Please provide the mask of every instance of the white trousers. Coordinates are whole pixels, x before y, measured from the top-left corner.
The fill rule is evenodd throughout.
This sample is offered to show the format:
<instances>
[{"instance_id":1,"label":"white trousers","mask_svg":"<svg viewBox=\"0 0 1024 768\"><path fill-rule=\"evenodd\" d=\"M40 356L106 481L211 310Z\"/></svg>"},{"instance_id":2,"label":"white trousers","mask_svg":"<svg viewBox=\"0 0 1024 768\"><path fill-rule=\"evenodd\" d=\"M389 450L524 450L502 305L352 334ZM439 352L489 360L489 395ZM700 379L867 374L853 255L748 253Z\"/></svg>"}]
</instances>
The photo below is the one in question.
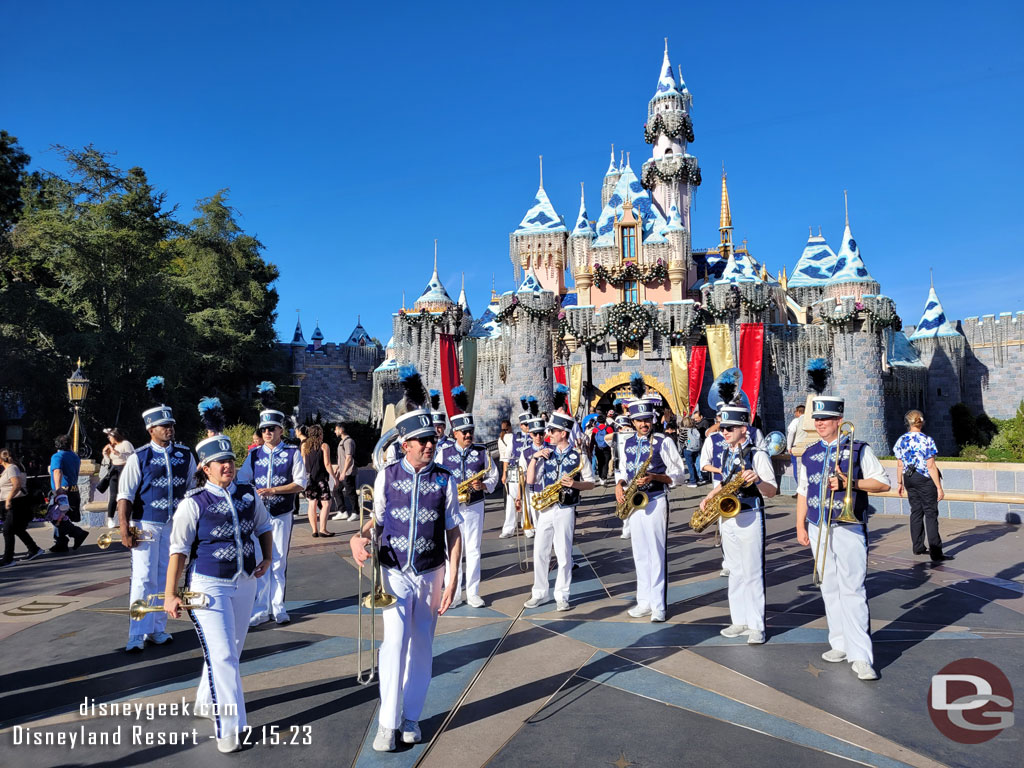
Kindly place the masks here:
<instances>
[{"instance_id":1,"label":"white trousers","mask_svg":"<svg viewBox=\"0 0 1024 768\"><path fill-rule=\"evenodd\" d=\"M196 628L204 658L204 662L195 702L196 712L208 712L214 716L215 735L220 738L230 735L247 724L243 689L239 663L249 625L249 619L257 587L257 579L243 573L233 583L210 579L200 574L192 574L189 589L207 594L210 600L210 608L192 611L190 615Z\"/></svg>"},{"instance_id":2,"label":"white trousers","mask_svg":"<svg viewBox=\"0 0 1024 768\"><path fill-rule=\"evenodd\" d=\"M827 542L827 553L824 541L818 557L824 559L821 590L829 631L829 642L832 649L845 651L848 661L865 661L873 665L873 652L870 634L870 622L865 585L867 558L866 540L856 527L838 524L833 526ZM809 522L808 529L812 554L817 550L819 528Z\"/></svg>"},{"instance_id":3,"label":"white trousers","mask_svg":"<svg viewBox=\"0 0 1024 768\"><path fill-rule=\"evenodd\" d=\"M508 488L505 506L505 517L501 533L504 535L511 535L515 533L519 515L516 510L515 501L518 497L519 493L519 484L510 478Z\"/></svg>"},{"instance_id":4,"label":"white trousers","mask_svg":"<svg viewBox=\"0 0 1024 768\"><path fill-rule=\"evenodd\" d=\"M140 541L137 546L131 549L131 575L130 598L132 602L164 591L169 557L171 525L142 521L129 521L131 525L153 535L153 541ZM141 620L130 620L129 633L130 638L164 631L167 623L167 614L163 612L154 612L145 615Z\"/></svg>"},{"instance_id":5,"label":"white trousers","mask_svg":"<svg viewBox=\"0 0 1024 768\"><path fill-rule=\"evenodd\" d=\"M534 546L534 584L532 594L534 598L545 600L549 595L549 567L552 547L554 549L558 564L554 595L556 601L568 601L572 577L572 547L574 524L574 508L561 506L557 504L537 514L534 520L535 531Z\"/></svg>"},{"instance_id":6,"label":"white trousers","mask_svg":"<svg viewBox=\"0 0 1024 768\"><path fill-rule=\"evenodd\" d=\"M761 510L744 510L731 519L722 519L721 524L722 546L729 573L728 580L728 599L732 624L744 625L753 630L764 632L765 628L765 598L763 562L765 539L763 518Z\"/></svg>"},{"instance_id":7,"label":"white trousers","mask_svg":"<svg viewBox=\"0 0 1024 768\"><path fill-rule=\"evenodd\" d=\"M258 580L255 602L252 608L252 619L264 619L285 614L285 596L287 561L294 516L290 513L271 517L273 543L270 569ZM258 539L256 539L256 560L258 564L263 557Z\"/></svg>"},{"instance_id":8,"label":"white trousers","mask_svg":"<svg viewBox=\"0 0 1024 768\"><path fill-rule=\"evenodd\" d=\"M419 721L432 675L432 644L442 596L442 585L447 568L443 566L420 575L389 568L382 569L385 590L397 598L395 605L382 611L384 634L378 657L381 705L378 724L393 729L400 727L403 718Z\"/></svg>"},{"instance_id":9,"label":"white trousers","mask_svg":"<svg viewBox=\"0 0 1024 768\"><path fill-rule=\"evenodd\" d=\"M636 595L638 605L643 608L650 608L653 612L665 612L665 562L666 540L667 499L664 494L648 502L648 506L636 510L626 521L630 526L632 550L636 573L637 584Z\"/></svg>"},{"instance_id":10,"label":"white trousers","mask_svg":"<svg viewBox=\"0 0 1024 768\"><path fill-rule=\"evenodd\" d=\"M456 599L462 594L464 583L466 590L467 596L478 596L480 583L481 555L484 512L484 500L468 505L460 505L460 512L464 521L459 525L461 534L464 557L464 565L462 559L458 564L458 587L456 593ZM447 585L450 577L446 576L444 584Z\"/></svg>"}]
</instances>

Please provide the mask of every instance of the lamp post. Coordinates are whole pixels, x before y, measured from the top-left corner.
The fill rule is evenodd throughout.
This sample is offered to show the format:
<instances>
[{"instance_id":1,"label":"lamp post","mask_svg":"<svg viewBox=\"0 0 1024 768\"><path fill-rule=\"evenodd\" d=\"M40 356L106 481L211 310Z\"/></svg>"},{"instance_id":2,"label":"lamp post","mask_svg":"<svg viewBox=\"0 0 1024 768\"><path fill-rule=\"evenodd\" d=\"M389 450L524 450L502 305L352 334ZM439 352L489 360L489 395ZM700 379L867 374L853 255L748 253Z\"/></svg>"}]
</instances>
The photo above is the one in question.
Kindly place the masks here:
<instances>
[{"instance_id":1,"label":"lamp post","mask_svg":"<svg viewBox=\"0 0 1024 768\"><path fill-rule=\"evenodd\" d=\"M80 357L77 362L77 368L67 381L68 396L73 410L73 420L70 430L72 437L72 447L74 452L83 458L87 458L89 453L89 446L87 438L82 432L80 418L80 409L88 393L90 383L81 370L82 362Z\"/></svg>"}]
</instances>

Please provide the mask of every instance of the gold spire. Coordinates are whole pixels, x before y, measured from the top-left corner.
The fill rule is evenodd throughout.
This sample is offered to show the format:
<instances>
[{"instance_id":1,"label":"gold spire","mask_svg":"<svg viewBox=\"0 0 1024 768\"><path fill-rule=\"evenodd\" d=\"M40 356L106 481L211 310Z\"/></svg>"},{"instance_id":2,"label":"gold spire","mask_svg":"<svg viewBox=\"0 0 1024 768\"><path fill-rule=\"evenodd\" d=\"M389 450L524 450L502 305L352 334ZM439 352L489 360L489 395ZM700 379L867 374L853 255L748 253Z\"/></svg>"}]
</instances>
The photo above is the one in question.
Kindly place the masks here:
<instances>
[{"instance_id":1,"label":"gold spire","mask_svg":"<svg viewBox=\"0 0 1024 768\"><path fill-rule=\"evenodd\" d=\"M720 224L721 242L721 254L723 258L728 258L732 250L732 223L730 206L727 187L726 174L723 162L722 179L721 206Z\"/></svg>"}]
</instances>

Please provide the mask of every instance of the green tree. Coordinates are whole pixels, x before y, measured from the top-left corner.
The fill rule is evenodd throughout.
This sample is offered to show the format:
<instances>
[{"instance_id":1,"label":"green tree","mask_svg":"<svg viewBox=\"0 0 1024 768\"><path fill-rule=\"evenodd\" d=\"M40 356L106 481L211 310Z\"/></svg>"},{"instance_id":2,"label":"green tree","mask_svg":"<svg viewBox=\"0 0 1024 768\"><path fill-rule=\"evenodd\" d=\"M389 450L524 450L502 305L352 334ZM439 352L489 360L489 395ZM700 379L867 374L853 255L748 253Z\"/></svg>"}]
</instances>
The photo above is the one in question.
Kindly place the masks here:
<instances>
[{"instance_id":1,"label":"green tree","mask_svg":"<svg viewBox=\"0 0 1024 768\"><path fill-rule=\"evenodd\" d=\"M18 139L4 130L0 130L0 233L6 232L12 227L19 216L22 207L21 190L24 183L26 170L30 162L30 157L18 143Z\"/></svg>"}]
</instances>

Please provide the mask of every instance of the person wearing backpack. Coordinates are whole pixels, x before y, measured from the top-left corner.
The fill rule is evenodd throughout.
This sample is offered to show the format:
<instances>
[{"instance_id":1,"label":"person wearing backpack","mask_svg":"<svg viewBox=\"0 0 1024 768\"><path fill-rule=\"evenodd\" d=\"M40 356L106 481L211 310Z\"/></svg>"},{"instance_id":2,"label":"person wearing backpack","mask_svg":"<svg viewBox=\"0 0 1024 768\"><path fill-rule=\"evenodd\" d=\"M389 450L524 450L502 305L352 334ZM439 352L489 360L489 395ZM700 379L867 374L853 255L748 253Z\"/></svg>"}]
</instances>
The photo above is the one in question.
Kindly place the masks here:
<instances>
[{"instance_id":1,"label":"person wearing backpack","mask_svg":"<svg viewBox=\"0 0 1024 768\"><path fill-rule=\"evenodd\" d=\"M687 468L689 479L687 487L694 488L702 484L702 479L697 470L697 461L701 448L701 436L692 417L684 416L681 420L682 427L680 439L683 444L683 458Z\"/></svg>"}]
</instances>

